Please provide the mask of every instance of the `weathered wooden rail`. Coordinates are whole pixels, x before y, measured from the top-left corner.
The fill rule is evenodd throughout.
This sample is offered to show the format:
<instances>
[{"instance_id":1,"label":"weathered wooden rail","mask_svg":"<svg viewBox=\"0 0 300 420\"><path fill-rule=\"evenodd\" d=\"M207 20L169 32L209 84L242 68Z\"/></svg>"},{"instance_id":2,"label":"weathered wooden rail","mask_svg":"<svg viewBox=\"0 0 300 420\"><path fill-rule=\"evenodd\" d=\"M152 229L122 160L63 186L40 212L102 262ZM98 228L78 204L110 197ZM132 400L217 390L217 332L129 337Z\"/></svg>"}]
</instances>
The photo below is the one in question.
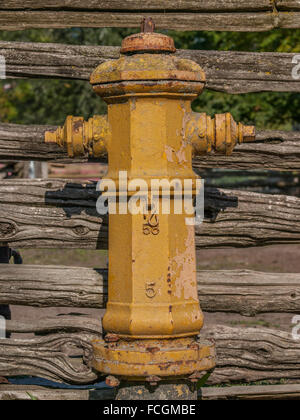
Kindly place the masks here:
<instances>
[{"instance_id":1,"label":"weathered wooden rail","mask_svg":"<svg viewBox=\"0 0 300 420\"><path fill-rule=\"evenodd\" d=\"M88 0L83 3L78 1L71 4L66 0L59 0L50 2L29 0L9 0L0 6L0 30L20 30L28 28L55 28L78 27L139 27L141 18L146 15L151 15L155 20L158 29L194 30L249 31L265 31L277 28L300 28L300 10L298 0L283 1L279 0L270 1L266 0L232 1L223 0L218 2L214 0L206 1L180 1L172 0L164 1L163 7L161 1L142 1L135 0L123 2L118 0L98 2L94 0Z\"/></svg>"},{"instance_id":2,"label":"weathered wooden rail","mask_svg":"<svg viewBox=\"0 0 300 420\"><path fill-rule=\"evenodd\" d=\"M288 385L250 386L215 387L201 388L199 395L199 399L204 400L279 400L300 399L300 386L297 384L290 384Z\"/></svg>"},{"instance_id":3,"label":"weathered wooden rail","mask_svg":"<svg viewBox=\"0 0 300 420\"><path fill-rule=\"evenodd\" d=\"M265 91L300 92L300 81L292 77L292 71L295 66L293 62L294 53L265 53L218 51L180 50L176 53L180 57L191 59L195 61L205 70L208 89L235 94ZM120 47L96 46L84 46L38 43L0 42L0 54L6 58L6 78L44 78L89 80L90 75L97 65L105 61L118 58L120 54Z\"/></svg>"},{"instance_id":4,"label":"weathered wooden rail","mask_svg":"<svg viewBox=\"0 0 300 420\"><path fill-rule=\"evenodd\" d=\"M209 387L201 388L198 392L198 398L201 400L266 400L296 400L300 398L300 385L296 384L289 384L287 385L253 386ZM93 389L89 390L73 389L68 390L62 389L51 389L39 386L5 385L0 385L0 400L32 400L33 398L39 400L103 400L108 399L113 400L116 394L114 389Z\"/></svg>"},{"instance_id":5,"label":"weathered wooden rail","mask_svg":"<svg viewBox=\"0 0 300 420\"><path fill-rule=\"evenodd\" d=\"M82 183L63 180L8 180L2 182L0 186L0 242L6 241L13 246L36 248L55 248L59 247L68 248L103 249L107 248L107 239L108 235L107 218L98 216L95 206L98 194L95 189L95 183ZM196 244L197 248L240 247L258 246L276 244L291 244L300 243L300 199L295 197L260 194L246 191L237 191L217 189L207 189L205 204L205 213L206 217L204 223L196 227Z\"/></svg>"},{"instance_id":6,"label":"weathered wooden rail","mask_svg":"<svg viewBox=\"0 0 300 420\"><path fill-rule=\"evenodd\" d=\"M0 341L0 376L11 376L28 375L39 376L60 382L66 381L73 384L80 384L91 383L97 380L97 374L88 366L92 351L91 340L100 337L100 322L93 319L84 318L84 324L89 326L91 332L86 332L86 326L82 327L83 320L75 316L72 325L62 319L54 333L31 339L9 339ZM300 380L300 342L292 339L289 333L282 332L275 330L259 328L251 328L243 329L220 326L216 326L210 329L209 337L215 340L218 356L217 367L208 380L208 384L215 384L246 381L246 382L263 380L278 381L283 378L295 382ZM27 329L23 325L23 330L41 331L40 326L31 322ZM76 325L78 332L73 332ZM16 330L20 331L20 326L17 326ZM9 330L14 331L13 326Z\"/></svg>"},{"instance_id":7,"label":"weathered wooden rail","mask_svg":"<svg viewBox=\"0 0 300 420\"><path fill-rule=\"evenodd\" d=\"M24 305L36 307L67 307L103 309L106 305L107 297L107 270L76 267L24 265L25 266L3 265L0 271L0 304ZM217 312L238 313L245 316L252 316L264 313L300 313L300 274L256 272L248 270L206 271L202 270L197 272L198 286L198 295L202 309L207 312ZM57 318L48 323L40 322L36 330L40 332L54 332L60 325L60 320ZM8 325L9 332L31 332L31 328L25 327L20 322L11 329L12 321ZM87 332L90 331L90 325L78 320L78 325Z\"/></svg>"},{"instance_id":8,"label":"weathered wooden rail","mask_svg":"<svg viewBox=\"0 0 300 420\"><path fill-rule=\"evenodd\" d=\"M258 143L250 144L245 144L237 146L231 157L213 154L194 159L193 163L194 169L215 168L220 167L224 169L255 169L294 170L300 170L300 131L293 132L275 131L267 130L269 131L258 131L257 136ZM46 144L44 141L44 133L48 130L56 130L56 126L34 125L4 124L0 124L0 160L28 160L58 162L86 162L88 158L76 159L69 159L66 152L56 145L52 144Z\"/></svg>"},{"instance_id":9,"label":"weathered wooden rail","mask_svg":"<svg viewBox=\"0 0 300 420\"><path fill-rule=\"evenodd\" d=\"M165 0L163 6L160 0L148 0L144 1L138 0L128 0L124 2L117 0L102 1L92 0L87 0L84 4L79 0L75 0L71 3L67 0L53 0L47 3L47 1L27 0L23 1L19 0L6 0L5 5L0 5L0 10L5 10L9 9L18 10L22 9L39 10L43 9L46 10L56 9L67 10L93 10L118 10L135 11L139 9L146 10L153 10L155 11L160 9L166 12L172 12L176 10L202 11L251 10L257 11L262 10L273 10L268 0L253 1L239 0L222 1L212 0L202 1L204 0L182 0L179 2L172 0ZM290 5L298 3L293 1L279 1L279 4Z\"/></svg>"}]
</instances>

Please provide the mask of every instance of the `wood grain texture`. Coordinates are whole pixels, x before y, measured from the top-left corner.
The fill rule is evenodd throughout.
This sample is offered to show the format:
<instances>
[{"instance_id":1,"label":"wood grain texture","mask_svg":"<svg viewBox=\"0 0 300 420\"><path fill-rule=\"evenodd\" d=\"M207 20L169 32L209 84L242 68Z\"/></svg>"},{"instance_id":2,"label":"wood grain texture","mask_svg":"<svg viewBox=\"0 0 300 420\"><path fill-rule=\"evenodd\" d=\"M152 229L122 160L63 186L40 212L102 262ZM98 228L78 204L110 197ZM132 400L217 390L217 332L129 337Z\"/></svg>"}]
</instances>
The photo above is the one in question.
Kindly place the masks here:
<instances>
[{"instance_id":1,"label":"wood grain texture","mask_svg":"<svg viewBox=\"0 0 300 420\"><path fill-rule=\"evenodd\" d=\"M272 10L272 6L269 0L249 0L183 0L179 1L175 0L164 0L163 5L161 0L128 0L124 1L116 0L106 0L99 2L99 0L86 0L84 3L79 0L53 0L49 1L35 0L6 0L5 3L0 5L0 10L10 10L8 9L24 10L28 9L33 10L49 10L53 9L70 10L102 10L124 10L128 11L145 10L160 10L171 11L175 10L196 11L221 11L252 10L256 11L265 10Z\"/></svg>"},{"instance_id":2,"label":"wood grain texture","mask_svg":"<svg viewBox=\"0 0 300 420\"><path fill-rule=\"evenodd\" d=\"M32 306L39 307L64 307L97 308L104 308L106 303L107 295L107 271L103 269L80 268L59 266L52 266L22 265L21 267L10 264L6 265L1 265L0 274L0 304L7 302L11 304Z\"/></svg>"},{"instance_id":3,"label":"wood grain texture","mask_svg":"<svg viewBox=\"0 0 300 420\"><path fill-rule=\"evenodd\" d=\"M199 399L204 400L288 400L300 400L300 384L288 384L286 385L246 386L217 387L207 387L199 389Z\"/></svg>"},{"instance_id":4,"label":"wood grain texture","mask_svg":"<svg viewBox=\"0 0 300 420\"><path fill-rule=\"evenodd\" d=\"M207 88L213 90L235 94L264 91L277 91L300 92L300 80L295 80L292 76L292 70L295 65L292 61L295 54L289 53L261 53L218 51L180 50L176 53L180 57L196 61L205 71L207 79ZM0 42L0 54L6 58L6 72L7 78L37 77L58 78L68 78L82 80L89 80L90 75L97 65L108 60L119 58L119 47L88 46L80 46L57 44L6 42Z\"/></svg>"},{"instance_id":5,"label":"wood grain texture","mask_svg":"<svg viewBox=\"0 0 300 420\"><path fill-rule=\"evenodd\" d=\"M216 342L217 358L217 367L211 376L208 380L207 384L215 384L232 382L241 383L265 380L277 382L282 379L286 379L292 382L299 382L300 376L300 364L299 362L300 342L293 339L290 333L264 328L234 328L222 326L217 326L212 328L210 336L214 338Z\"/></svg>"},{"instance_id":6,"label":"wood grain texture","mask_svg":"<svg viewBox=\"0 0 300 420\"><path fill-rule=\"evenodd\" d=\"M106 305L107 295L107 270L75 267L25 265L17 266L11 265L1 265L0 274L0 304L6 304L23 305L37 307L72 307L104 309ZM252 316L263 313L300 313L300 274L274 273L258 272L247 270L206 271L202 270L197 272L198 292L201 308L207 312L221 312L236 313L246 316ZM60 320L54 319L45 324L41 322L35 332L52 332L56 330ZM32 332L32 327L24 327L22 323L15 324L11 320L7 327L10 333ZM79 323L80 327L87 332L91 332L89 324L82 319ZM64 318L64 323L70 326L72 322Z\"/></svg>"},{"instance_id":7,"label":"wood grain texture","mask_svg":"<svg viewBox=\"0 0 300 420\"><path fill-rule=\"evenodd\" d=\"M56 389L39 386L25 385L0 385L0 400L30 400L34 399L41 400L97 400L115 400L115 389L113 388L85 389L87 390L79 389Z\"/></svg>"},{"instance_id":8,"label":"wood grain texture","mask_svg":"<svg viewBox=\"0 0 300 420\"><path fill-rule=\"evenodd\" d=\"M107 248L108 229L107 218L98 216L95 206L98 195L93 182L81 183L75 181L57 180L51 180L12 180L2 181L0 188L0 242L7 242L12 246L31 248L72 248L103 249ZM268 195L249 192L206 188L204 223L196 227L196 248L244 247L300 243L300 198L281 195Z\"/></svg>"},{"instance_id":9,"label":"wood grain texture","mask_svg":"<svg viewBox=\"0 0 300 420\"><path fill-rule=\"evenodd\" d=\"M291 171L300 169L300 131L293 132L275 131L258 131L256 140L263 143L244 144L237 146L230 157L213 154L194 159L193 164L194 169L212 168L233 169L238 169L242 170L253 169L287 170Z\"/></svg>"},{"instance_id":10,"label":"wood grain texture","mask_svg":"<svg viewBox=\"0 0 300 420\"><path fill-rule=\"evenodd\" d=\"M37 323L36 321L26 322L10 320L6 322L6 328L7 332L20 334L25 333L33 333L37 335L43 335L57 333L73 333L96 334L101 333L101 331L99 319L90 318L83 316L78 316L75 315L71 316L59 316L51 318L50 317L41 319Z\"/></svg>"},{"instance_id":11,"label":"wood grain texture","mask_svg":"<svg viewBox=\"0 0 300 420\"><path fill-rule=\"evenodd\" d=\"M201 400L288 400L298 400L300 397L300 384L288 384L286 385L243 386L217 387L208 387L200 388L198 392L198 399ZM32 398L39 400L114 400L114 389L84 390L77 390L48 389L44 387L35 386L0 385L0 400L32 400Z\"/></svg>"},{"instance_id":12,"label":"wood grain texture","mask_svg":"<svg viewBox=\"0 0 300 420\"><path fill-rule=\"evenodd\" d=\"M8 339L0 341L0 376L19 376L26 375L40 377L60 382L66 382L76 384L93 382L97 379L97 375L86 365L78 355L78 350L86 361L90 358L92 353L91 340L99 337L99 334L71 334L73 333L64 334L58 333L26 340ZM74 350L77 357L74 357Z\"/></svg>"},{"instance_id":13,"label":"wood grain texture","mask_svg":"<svg viewBox=\"0 0 300 420\"><path fill-rule=\"evenodd\" d=\"M48 130L52 131L58 127L50 126L20 125L16 124L0 124L0 152L1 160L46 160L54 160L66 158L66 153L55 145L44 143L44 132Z\"/></svg>"},{"instance_id":14,"label":"wood grain texture","mask_svg":"<svg viewBox=\"0 0 300 420\"><path fill-rule=\"evenodd\" d=\"M237 381L246 382L263 380L276 381L283 379L295 382L300 381L300 343L291 339L290 334L276 330L257 328L234 328L222 326L214 326L208 335L216 341L217 359L217 366L207 383L212 385ZM90 340L99 336L100 321L93 334L77 333L58 333L32 339L20 340L9 339L0 341L0 376L7 376L32 375L50 379L60 382L66 382L76 384L90 383L96 380L96 375L88 366L91 355L91 347ZM75 348L76 358L71 358ZM77 356L83 354L83 359ZM68 330L64 326L63 331Z\"/></svg>"},{"instance_id":15,"label":"wood grain texture","mask_svg":"<svg viewBox=\"0 0 300 420\"><path fill-rule=\"evenodd\" d=\"M279 13L279 20L280 22L279 27L281 28L298 29L300 26L300 12L298 11L285 11L287 12L283 12Z\"/></svg>"},{"instance_id":16,"label":"wood grain texture","mask_svg":"<svg viewBox=\"0 0 300 420\"><path fill-rule=\"evenodd\" d=\"M282 10L300 10L300 1L298 0L275 0L277 9Z\"/></svg>"},{"instance_id":17,"label":"wood grain texture","mask_svg":"<svg viewBox=\"0 0 300 420\"><path fill-rule=\"evenodd\" d=\"M243 12L191 13L181 12L163 13L151 11L140 11L132 13L115 11L96 12L82 11L33 11L23 10L11 11L3 10L0 15L0 30L21 30L33 28L55 28L88 27L94 28L111 27L139 28L143 17L150 16L154 19L158 30L169 29L184 31L189 31L193 30L198 31L206 30L211 31L252 31L256 32L267 31L279 28L299 28L300 16L300 12Z\"/></svg>"},{"instance_id":18,"label":"wood grain texture","mask_svg":"<svg viewBox=\"0 0 300 420\"><path fill-rule=\"evenodd\" d=\"M257 143L250 144L244 144L237 146L231 156L225 156L213 154L196 158L192 161L194 169L216 168L229 169L263 169L286 170L300 170L300 131L291 132L279 131L257 131ZM54 131L57 127L53 126L6 124L0 124L0 160L27 160L76 163L77 162L87 162L88 158L84 157L79 159L70 159L65 151L55 144L46 144L44 141L44 134L46 130Z\"/></svg>"},{"instance_id":19,"label":"wood grain texture","mask_svg":"<svg viewBox=\"0 0 300 420\"><path fill-rule=\"evenodd\" d=\"M139 27L143 16L151 15L154 19L158 29L193 30L250 31L265 31L277 28L299 28L299 1L273 1L261 0L257 2L253 0L248 2L244 0L220 1L213 0L209 1L190 1L186 0L179 2L172 0L165 1L163 7L158 0L152 1L127 0L125 3L117 0L98 3L94 0L89 0L83 3L78 0L71 3L66 0L56 0L48 3L46 2L29 0L22 2L18 0L9 0L0 7L0 30L19 30L31 28L99 27Z\"/></svg>"},{"instance_id":20,"label":"wood grain texture","mask_svg":"<svg viewBox=\"0 0 300 420\"><path fill-rule=\"evenodd\" d=\"M2 386L0 384L0 401L22 400L44 400L48 401L65 400L89 400L89 390L82 390L72 389L68 390L62 389L48 389L44 387L34 386L22 386L10 385Z\"/></svg>"},{"instance_id":21,"label":"wood grain texture","mask_svg":"<svg viewBox=\"0 0 300 420\"><path fill-rule=\"evenodd\" d=\"M274 273L259 272L248 270L226 270L206 271L202 270L197 272L198 288L198 295L202 309L207 312L220 312L237 313L244 316L253 316L263 313L299 313L300 305L300 274Z\"/></svg>"}]
</instances>

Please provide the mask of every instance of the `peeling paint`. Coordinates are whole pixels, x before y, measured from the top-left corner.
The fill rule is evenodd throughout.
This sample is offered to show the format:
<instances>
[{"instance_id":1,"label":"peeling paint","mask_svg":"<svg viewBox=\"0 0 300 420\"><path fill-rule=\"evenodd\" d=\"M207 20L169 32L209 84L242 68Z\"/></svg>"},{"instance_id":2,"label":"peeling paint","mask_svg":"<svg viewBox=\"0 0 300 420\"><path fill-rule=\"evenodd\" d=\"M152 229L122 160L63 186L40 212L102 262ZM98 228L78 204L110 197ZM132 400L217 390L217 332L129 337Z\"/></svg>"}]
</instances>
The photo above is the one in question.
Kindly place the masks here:
<instances>
[{"instance_id":1,"label":"peeling paint","mask_svg":"<svg viewBox=\"0 0 300 420\"><path fill-rule=\"evenodd\" d=\"M178 161L178 164L187 163L186 153L186 145L184 141L183 141L180 149L176 152L176 156Z\"/></svg>"},{"instance_id":2,"label":"peeling paint","mask_svg":"<svg viewBox=\"0 0 300 420\"><path fill-rule=\"evenodd\" d=\"M168 145L165 145L165 151L167 159L170 162L174 162L173 159L173 155L174 149Z\"/></svg>"},{"instance_id":3,"label":"peeling paint","mask_svg":"<svg viewBox=\"0 0 300 420\"><path fill-rule=\"evenodd\" d=\"M198 300L196 281L195 258L194 228L193 226L187 226L187 230L188 234L184 244L185 246L183 252L177 251L177 255L173 258L172 265L177 267L171 273L175 280L174 295L179 298L190 299Z\"/></svg>"}]
</instances>

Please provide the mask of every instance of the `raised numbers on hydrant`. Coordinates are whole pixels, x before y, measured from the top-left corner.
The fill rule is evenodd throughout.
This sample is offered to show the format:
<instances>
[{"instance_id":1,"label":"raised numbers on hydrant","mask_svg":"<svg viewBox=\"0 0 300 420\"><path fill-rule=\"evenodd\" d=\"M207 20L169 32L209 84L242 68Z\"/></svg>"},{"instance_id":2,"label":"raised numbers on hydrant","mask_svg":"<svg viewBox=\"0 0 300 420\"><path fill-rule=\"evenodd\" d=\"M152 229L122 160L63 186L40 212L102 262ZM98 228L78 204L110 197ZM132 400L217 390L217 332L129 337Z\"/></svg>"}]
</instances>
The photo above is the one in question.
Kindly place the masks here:
<instances>
[{"instance_id":1,"label":"raised numbers on hydrant","mask_svg":"<svg viewBox=\"0 0 300 420\"><path fill-rule=\"evenodd\" d=\"M153 178L172 180L198 180L192 169L192 156L213 152L229 155L237 144L255 140L255 128L235 123L230 114L216 115L214 119L206 115L192 112L191 103L205 88L205 74L199 65L190 60L179 58L175 53L174 41L168 36L152 32L153 22L148 18L143 25L144 32L130 36L123 41L120 59L102 63L92 74L91 81L94 91L108 103L108 116L96 116L85 123L82 118L68 117L65 126L54 133L46 133L46 142L55 142L66 148L70 156L92 156L98 158L108 153L109 168L107 178L114 180L118 186L118 171L127 171L129 182L137 178L144 179L149 187ZM215 351L213 342L198 336L204 321L197 294L194 226L186 224L186 214L164 214L159 206L158 214L109 214L109 284L107 309L103 321L104 339L93 342L94 355L92 363L95 369L105 374L130 381L143 381L155 384L162 380L174 378L188 379L193 382L215 367ZM196 189L192 187L191 194L196 195ZM120 200L120 189L116 195Z\"/></svg>"}]
</instances>

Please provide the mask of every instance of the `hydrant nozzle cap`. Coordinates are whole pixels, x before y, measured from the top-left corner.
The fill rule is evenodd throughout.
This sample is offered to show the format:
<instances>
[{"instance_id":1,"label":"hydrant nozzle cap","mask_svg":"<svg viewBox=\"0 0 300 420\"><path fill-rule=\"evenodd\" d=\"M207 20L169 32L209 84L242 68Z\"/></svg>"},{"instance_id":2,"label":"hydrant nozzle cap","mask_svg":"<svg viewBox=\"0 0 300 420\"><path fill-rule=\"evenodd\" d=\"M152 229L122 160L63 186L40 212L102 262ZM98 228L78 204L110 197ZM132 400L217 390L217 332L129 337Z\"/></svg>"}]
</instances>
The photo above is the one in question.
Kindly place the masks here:
<instances>
[{"instance_id":1,"label":"hydrant nozzle cap","mask_svg":"<svg viewBox=\"0 0 300 420\"><path fill-rule=\"evenodd\" d=\"M141 24L141 32L127 37L123 40L121 50L121 54L131 54L144 52L159 53L175 53L176 49L172 38L166 35L154 32L155 25L151 17L147 17L149 18L144 18Z\"/></svg>"},{"instance_id":2,"label":"hydrant nozzle cap","mask_svg":"<svg viewBox=\"0 0 300 420\"><path fill-rule=\"evenodd\" d=\"M45 134L45 142L48 143L57 143L57 134L55 130L55 132L51 132L47 131Z\"/></svg>"}]
</instances>

